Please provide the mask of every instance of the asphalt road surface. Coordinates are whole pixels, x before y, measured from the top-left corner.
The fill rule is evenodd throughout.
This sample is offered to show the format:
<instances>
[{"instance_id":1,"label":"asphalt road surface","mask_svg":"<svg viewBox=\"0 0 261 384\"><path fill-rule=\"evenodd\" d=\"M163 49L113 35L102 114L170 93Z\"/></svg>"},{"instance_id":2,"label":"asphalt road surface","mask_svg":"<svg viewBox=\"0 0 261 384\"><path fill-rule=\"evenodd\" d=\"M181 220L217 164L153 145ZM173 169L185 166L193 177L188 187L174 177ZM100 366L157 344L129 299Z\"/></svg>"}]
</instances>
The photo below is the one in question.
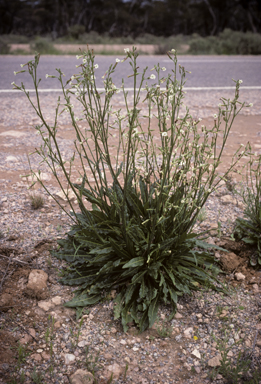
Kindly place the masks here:
<instances>
[{"instance_id":1,"label":"asphalt road surface","mask_svg":"<svg viewBox=\"0 0 261 384\"><path fill-rule=\"evenodd\" d=\"M232 79L238 80L239 79L243 80L242 87L247 87L250 89L261 89L261 56L178 56L178 63L185 67L192 74L187 74L187 80L186 87L191 88L199 88L206 87L210 89L230 87L234 87L234 83ZM52 78L46 79L46 74L53 75L57 73L55 68L60 68L66 75L64 79L68 80L71 75L78 72L76 65L81 63L81 60L77 60L75 56L42 56L38 68L38 78L41 78L40 89L45 90L52 90L59 89L59 84L57 80ZM19 86L22 81L27 89L33 89L33 83L28 73L14 75L14 71L21 70L20 64L24 64L29 60L33 59L33 56L8 56L0 55L0 62L1 73L0 78L0 93L8 92L12 92L12 87L11 82L15 81ZM166 56L139 56L138 60L138 64L141 70L148 66L148 77L156 71L149 71L158 62L162 67L166 67L167 71L161 73L164 75L173 69L173 62ZM126 87L133 88L133 77L127 77L133 73L128 61L118 64L113 79L116 86L120 86L123 77L124 78ZM110 64L114 64L117 56L96 56L95 61L100 66L96 71L97 87L102 87L103 85L101 78ZM124 56L119 57L121 60Z\"/></svg>"}]
</instances>

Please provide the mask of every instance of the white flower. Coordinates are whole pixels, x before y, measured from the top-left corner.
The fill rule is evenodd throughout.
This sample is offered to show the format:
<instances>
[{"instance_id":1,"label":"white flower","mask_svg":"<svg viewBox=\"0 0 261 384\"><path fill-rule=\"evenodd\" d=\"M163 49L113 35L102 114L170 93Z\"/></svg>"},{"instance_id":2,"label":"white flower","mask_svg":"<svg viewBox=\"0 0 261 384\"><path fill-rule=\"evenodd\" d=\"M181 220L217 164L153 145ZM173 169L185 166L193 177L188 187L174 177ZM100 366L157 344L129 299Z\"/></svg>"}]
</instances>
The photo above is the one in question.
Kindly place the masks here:
<instances>
[{"instance_id":1,"label":"white flower","mask_svg":"<svg viewBox=\"0 0 261 384\"><path fill-rule=\"evenodd\" d=\"M48 73L47 75L46 73L46 80L49 76Z\"/></svg>"},{"instance_id":2,"label":"white flower","mask_svg":"<svg viewBox=\"0 0 261 384\"><path fill-rule=\"evenodd\" d=\"M76 58L77 60L81 58L81 56L77 55L76 54Z\"/></svg>"},{"instance_id":3,"label":"white flower","mask_svg":"<svg viewBox=\"0 0 261 384\"><path fill-rule=\"evenodd\" d=\"M218 115L217 117L217 114L215 114L213 115L214 119L217 119Z\"/></svg>"},{"instance_id":4,"label":"white flower","mask_svg":"<svg viewBox=\"0 0 261 384\"><path fill-rule=\"evenodd\" d=\"M199 123L201 121L203 120L200 118L198 118Z\"/></svg>"},{"instance_id":5,"label":"white flower","mask_svg":"<svg viewBox=\"0 0 261 384\"><path fill-rule=\"evenodd\" d=\"M249 107L253 107L253 103L249 103Z\"/></svg>"},{"instance_id":6,"label":"white flower","mask_svg":"<svg viewBox=\"0 0 261 384\"><path fill-rule=\"evenodd\" d=\"M177 51L175 49L171 49L171 52L174 53Z\"/></svg>"},{"instance_id":7,"label":"white flower","mask_svg":"<svg viewBox=\"0 0 261 384\"><path fill-rule=\"evenodd\" d=\"M121 60L117 58L116 57L116 61L115 59L116 63L119 63Z\"/></svg>"},{"instance_id":8,"label":"white flower","mask_svg":"<svg viewBox=\"0 0 261 384\"><path fill-rule=\"evenodd\" d=\"M20 64L20 67L22 68L27 64Z\"/></svg>"},{"instance_id":9,"label":"white flower","mask_svg":"<svg viewBox=\"0 0 261 384\"><path fill-rule=\"evenodd\" d=\"M150 79L154 79L153 80L157 77L153 74L151 74L150 77Z\"/></svg>"},{"instance_id":10,"label":"white flower","mask_svg":"<svg viewBox=\"0 0 261 384\"><path fill-rule=\"evenodd\" d=\"M134 128L133 130L133 134L138 134L139 133L138 128Z\"/></svg>"},{"instance_id":11,"label":"white flower","mask_svg":"<svg viewBox=\"0 0 261 384\"><path fill-rule=\"evenodd\" d=\"M87 59L83 59L83 62L84 64L87 63Z\"/></svg>"},{"instance_id":12,"label":"white flower","mask_svg":"<svg viewBox=\"0 0 261 384\"><path fill-rule=\"evenodd\" d=\"M71 80L74 80L76 78L73 76L71 76Z\"/></svg>"},{"instance_id":13,"label":"white flower","mask_svg":"<svg viewBox=\"0 0 261 384\"><path fill-rule=\"evenodd\" d=\"M79 96L80 95L78 91L74 93L76 94L74 95Z\"/></svg>"},{"instance_id":14,"label":"white flower","mask_svg":"<svg viewBox=\"0 0 261 384\"><path fill-rule=\"evenodd\" d=\"M168 136L167 132L162 132L162 136L164 137Z\"/></svg>"},{"instance_id":15,"label":"white flower","mask_svg":"<svg viewBox=\"0 0 261 384\"><path fill-rule=\"evenodd\" d=\"M163 70L161 71L166 71L166 68L164 67L160 68Z\"/></svg>"},{"instance_id":16,"label":"white flower","mask_svg":"<svg viewBox=\"0 0 261 384\"><path fill-rule=\"evenodd\" d=\"M12 82L11 85L15 86L16 85L15 82Z\"/></svg>"},{"instance_id":17,"label":"white flower","mask_svg":"<svg viewBox=\"0 0 261 384\"><path fill-rule=\"evenodd\" d=\"M125 53L129 52L129 48L126 48L124 49Z\"/></svg>"},{"instance_id":18,"label":"white flower","mask_svg":"<svg viewBox=\"0 0 261 384\"><path fill-rule=\"evenodd\" d=\"M243 80L240 80L238 81L240 85L241 84L243 83Z\"/></svg>"},{"instance_id":19,"label":"white flower","mask_svg":"<svg viewBox=\"0 0 261 384\"><path fill-rule=\"evenodd\" d=\"M244 147L244 143L243 145L241 142L240 147Z\"/></svg>"},{"instance_id":20,"label":"white flower","mask_svg":"<svg viewBox=\"0 0 261 384\"><path fill-rule=\"evenodd\" d=\"M77 117L76 116L75 121L79 121L79 118Z\"/></svg>"},{"instance_id":21,"label":"white flower","mask_svg":"<svg viewBox=\"0 0 261 384\"><path fill-rule=\"evenodd\" d=\"M96 64L94 66L95 69L99 68L99 66L100 65Z\"/></svg>"},{"instance_id":22,"label":"white flower","mask_svg":"<svg viewBox=\"0 0 261 384\"><path fill-rule=\"evenodd\" d=\"M14 75L18 74L16 73L18 72L14 71Z\"/></svg>"}]
</instances>

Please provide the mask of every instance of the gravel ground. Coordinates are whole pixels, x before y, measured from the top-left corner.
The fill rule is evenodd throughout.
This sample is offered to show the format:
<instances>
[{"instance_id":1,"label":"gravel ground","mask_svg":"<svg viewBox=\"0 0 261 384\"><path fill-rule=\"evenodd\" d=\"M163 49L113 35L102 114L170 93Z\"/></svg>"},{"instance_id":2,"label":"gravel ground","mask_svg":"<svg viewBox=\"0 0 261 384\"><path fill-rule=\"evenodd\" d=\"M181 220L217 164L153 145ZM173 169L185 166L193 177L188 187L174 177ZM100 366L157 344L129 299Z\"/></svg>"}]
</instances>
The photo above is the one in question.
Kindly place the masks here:
<instances>
[{"instance_id":1,"label":"gravel ground","mask_svg":"<svg viewBox=\"0 0 261 384\"><path fill-rule=\"evenodd\" d=\"M226 378L218 373L212 375L212 371L220 365L220 343L225 342L232 368L241 350L244 359L250 356L252 363L251 369L260 368L261 346L260 290L261 274L247 265L252 251L242 244L234 242L231 237L234 220L243 214L243 204L239 197L234 196L225 184L207 201L205 213L197 224L196 230L210 230L209 242L222 246L228 250L230 256L226 262L223 252L215 252L216 260L220 259L225 273L220 275L220 279L228 289L228 295L204 289L180 299L175 319L167 320L171 310L167 305L160 308L154 327L140 335L132 324L127 333L123 333L121 323L113 319L113 303L114 291L110 292L106 300L88 309L81 324L76 318L74 310L63 306L73 295L74 288L61 285L58 280L64 263L50 256L50 249L55 248L57 238L63 238L70 227L71 222L61 209L47 195L38 185L34 192L43 196L44 206L37 210L32 209L26 183L18 177L24 167L27 171L24 153L38 143L32 127L37 122L22 97L8 97L2 98L0 132L14 131L27 134L19 136L1 135L0 170L2 184L0 188L0 228L2 236L0 242L0 383L73 383L72 375L79 369L91 372L97 384L109 383L113 373L112 382L119 383L147 384L166 383L189 383L200 384L216 382L222 384L227 382ZM203 106L208 99L209 108L200 109L200 115L207 118L215 112L214 105L219 96L203 93L199 102L198 93L188 97L193 112L198 113L197 102ZM46 287L40 295L27 290L30 273L36 269L47 276ZM70 154L69 123L64 116L60 123L63 130L61 145ZM50 116L56 99L55 95L45 95L42 101L43 107ZM258 110L248 109L249 124L256 121ZM259 103L259 93L251 92L248 102ZM50 180L46 180L51 192L57 192L57 186ZM8 156L19 157L17 162L6 160ZM65 209L69 206L65 201L59 200ZM255 136L255 144L259 145L259 136ZM245 277L238 281L238 272ZM245 382L251 381L248 375ZM119 98L118 106L123 102Z\"/></svg>"}]
</instances>

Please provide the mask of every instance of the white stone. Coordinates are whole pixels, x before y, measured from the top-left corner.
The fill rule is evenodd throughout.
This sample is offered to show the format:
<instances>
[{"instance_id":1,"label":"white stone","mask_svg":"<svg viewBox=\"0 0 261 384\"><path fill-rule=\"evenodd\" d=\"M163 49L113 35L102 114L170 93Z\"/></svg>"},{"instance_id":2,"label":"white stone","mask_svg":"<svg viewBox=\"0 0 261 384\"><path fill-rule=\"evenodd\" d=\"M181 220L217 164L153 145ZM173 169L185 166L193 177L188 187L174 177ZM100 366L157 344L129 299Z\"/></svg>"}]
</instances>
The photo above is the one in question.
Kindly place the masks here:
<instances>
[{"instance_id":1,"label":"white stone","mask_svg":"<svg viewBox=\"0 0 261 384\"><path fill-rule=\"evenodd\" d=\"M245 275L241 274L243 273L237 272L239 273L235 273L235 277L237 281L241 281L245 280Z\"/></svg>"},{"instance_id":2,"label":"white stone","mask_svg":"<svg viewBox=\"0 0 261 384\"><path fill-rule=\"evenodd\" d=\"M180 319L184 317L178 312L177 311L174 317L176 319Z\"/></svg>"},{"instance_id":3,"label":"white stone","mask_svg":"<svg viewBox=\"0 0 261 384\"><path fill-rule=\"evenodd\" d=\"M32 174L32 175L27 177L26 179L29 181L33 182L38 180L39 178L42 181L50 181L51 179L51 175L47 173L41 172L39 175L36 171L36 174Z\"/></svg>"},{"instance_id":4,"label":"white stone","mask_svg":"<svg viewBox=\"0 0 261 384\"><path fill-rule=\"evenodd\" d=\"M56 296L52 298L51 301L53 304L57 305L61 305L63 301L61 297L60 296Z\"/></svg>"},{"instance_id":5,"label":"white stone","mask_svg":"<svg viewBox=\"0 0 261 384\"><path fill-rule=\"evenodd\" d=\"M87 344L88 346L88 342L85 340L83 340L78 343L78 347L82 348L86 346Z\"/></svg>"},{"instance_id":6,"label":"white stone","mask_svg":"<svg viewBox=\"0 0 261 384\"><path fill-rule=\"evenodd\" d=\"M252 288L254 293L258 293L259 291L259 289L258 284L253 284Z\"/></svg>"},{"instance_id":7,"label":"white stone","mask_svg":"<svg viewBox=\"0 0 261 384\"><path fill-rule=\"evenodd\" d=\"M131 348L134 350L132 351L136 351L135 352L139 350L139 348L135 347Z\"/></svg>"},{"instance_id":8,"label":"white stone","mask_svg":"<svg viewBox=\"0 0 261 384\"><path fill-rule=\"evenodd\" d=\"M76 356L72 354L65 354L64 357L66 366L67 365L68 365L74 362L76 358Z\"/></svg>"},{"instance_id":9,"label":"white stone","mask_svg":"<svg viewBox=\"0 0 261 384\"><path fill-rule=\"evenodd\" d=\"M8 162L18 162L19 160L14 156L10 155L6 157L5 161Z\"/></svg>"},{"instance_id":10,"label":"white stone","mask_svg":"<svg viewBox=\"0 0 261 384\"><path fill-rule=\"evenodd\" d=\"M187 338L191 338L193 332L193 328L191 327L187 328L184 332L184 336Z\"/></svg>"},{"instance_id":11,"label":"white stone","mask_svg":"<svg viewBox=\"0 0 261 384\"><path fill-rule=\"evenodd\" d=\"M120 344L125 345L127 344L126 340L120 340Z\"/></svg>"},{"instance_id":12,"label":"white stone","mask_svg":"<svg viewBox=\"0 0 261 384\"><path fill-rule=\"evenodd\" d=\"M10 130L0 133L0 136L9 136L16 137L18 138L23 136L27 134L24 132L12 130Z\"/></svg>"},{"instance_id":13,"label":"white stone","mask_svg":"<svg viewBox=\"0 0 261 384\"><path fill-rule=\"evenodd\" d=\"M196 349L195 348L192 352L192 355L198 358L199 359L201 359L201 355L199 351Z\"/></svg>"}]
</instances>

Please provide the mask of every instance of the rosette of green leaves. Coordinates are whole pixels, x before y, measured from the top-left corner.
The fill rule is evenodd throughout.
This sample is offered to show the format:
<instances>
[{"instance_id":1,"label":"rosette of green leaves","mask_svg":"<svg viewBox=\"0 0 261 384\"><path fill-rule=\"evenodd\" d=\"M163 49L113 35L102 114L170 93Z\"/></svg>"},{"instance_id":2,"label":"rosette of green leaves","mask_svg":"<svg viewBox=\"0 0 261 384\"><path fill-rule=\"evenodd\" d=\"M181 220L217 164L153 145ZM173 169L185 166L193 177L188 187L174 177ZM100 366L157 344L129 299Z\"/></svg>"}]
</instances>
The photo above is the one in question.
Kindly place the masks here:
<instances>
[{"instance_id":1,"label":"rosette of green leaves","mask_svg":"<svg viewBox=\"0 0 261 384\"><path fill-rule=\"evenodd\" d=\"M253 246L255 249L250 259L250 263L252 266L261 265L261 155L252 157L247 166L247 185L242 194L243 200L245 205L244 214L245 218L237 218L235 228L235 236L240 239L241 239L246 243Z\"/></svg>"}]
</instances>

